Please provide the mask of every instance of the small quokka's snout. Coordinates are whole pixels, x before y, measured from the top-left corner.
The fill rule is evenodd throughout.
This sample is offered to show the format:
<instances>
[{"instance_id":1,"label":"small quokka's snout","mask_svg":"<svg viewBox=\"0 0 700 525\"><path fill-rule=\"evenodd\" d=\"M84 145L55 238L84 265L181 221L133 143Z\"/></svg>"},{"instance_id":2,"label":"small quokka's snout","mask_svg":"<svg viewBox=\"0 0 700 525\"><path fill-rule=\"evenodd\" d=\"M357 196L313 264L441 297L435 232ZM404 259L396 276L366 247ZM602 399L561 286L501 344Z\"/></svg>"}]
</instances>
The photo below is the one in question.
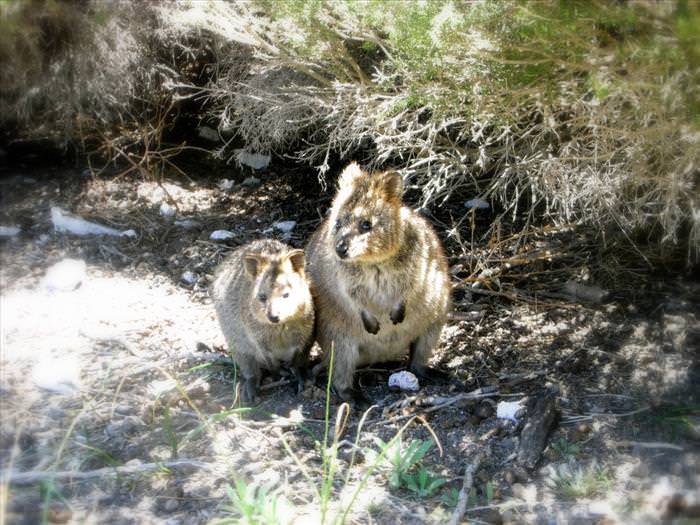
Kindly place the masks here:
<instances>
[{"instance_id":1,"label":"small quokka's snout","mask_svg":"<svg viewBox=\"0 0 700 525\"><path fill-rule=\"evenodd\" d=\"M342 239L336 243L335 249L336 253L341 259L345 259L348 255L348 245L345 239Z\"/></svg>"},{"instance_id":2,"label":"small quokka's snout","mask_svg":"<svg viewBox=\"0 0 700 525\"><path fill-rule=\"evenodd\" d=\"M268 312L267 315L268 320L273 323L277 323L280 321L280 317L278 315L271 313L273 312Z\"/></svg>"}]
</instances>

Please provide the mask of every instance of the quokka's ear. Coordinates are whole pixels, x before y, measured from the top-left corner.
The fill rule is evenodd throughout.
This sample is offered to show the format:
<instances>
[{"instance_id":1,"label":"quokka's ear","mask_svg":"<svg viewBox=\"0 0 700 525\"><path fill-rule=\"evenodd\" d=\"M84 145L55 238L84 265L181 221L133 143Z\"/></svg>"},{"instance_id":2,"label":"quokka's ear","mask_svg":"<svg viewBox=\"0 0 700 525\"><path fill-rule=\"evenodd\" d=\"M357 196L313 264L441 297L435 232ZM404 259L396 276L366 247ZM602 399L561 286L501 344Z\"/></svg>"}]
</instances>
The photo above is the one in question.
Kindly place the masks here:
<instances>
[{"instance_id":1,"label":"quokka's ear","mask_svg":"<svg viewBox=\"0 0 700 525\"><path fill-rule=\"evenodd\" d=\"M362 177L364 173L360 167L357 163L353 161L344 169L339 178L339 186L340 188L351 186L357 178Z\"/></svg>"},{"instance_id":2,"label":"quokka's ear","mask_svg":"<svg viewBox=\"0 0 700 525\"><path fill-rule=\"evenodd\" d=\"M398 172L394 171L385 172L380 175L382 187L384 194L389 201L400 201L402 196L403 188L403 181Z\"/></svg>"},{"instance_id":3,"label":"quokka's ear","mask_svg":"<svg viewBox=\"0 0 700 525\"><path fill-rule=\"evenodd\" d=\"M264 259L260 256L255 254L249 254L244 257L244 263L246 271L251 277L255 278L260 272L264 263Z\"/></svg>"},{"instance_id":4,"label":"quokka's ear","mask_svg":"<svg viewBox=\"0 0 700 525\"><path fill-rule=\"evenodd\" d=\"M304 251L300 249L296 249L289 252L287 258L290 262L294 271L300 273L302 273L304 269L305 259Z\"/></svg>"}]
</instances>

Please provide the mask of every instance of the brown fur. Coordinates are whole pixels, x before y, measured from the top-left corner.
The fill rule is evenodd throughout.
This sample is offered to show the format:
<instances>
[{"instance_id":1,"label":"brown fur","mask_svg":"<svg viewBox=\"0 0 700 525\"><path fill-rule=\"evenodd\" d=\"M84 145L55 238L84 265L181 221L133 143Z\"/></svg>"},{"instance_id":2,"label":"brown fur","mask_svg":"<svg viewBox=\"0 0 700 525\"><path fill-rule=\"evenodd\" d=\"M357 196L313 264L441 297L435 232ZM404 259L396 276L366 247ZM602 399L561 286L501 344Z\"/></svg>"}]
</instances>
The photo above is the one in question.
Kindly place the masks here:
<instances>
[{"instance_id":1,"label":"brown fur","mask_svg":"<svg viewBox=\"0 0 700 525\"><path fill-rule=\"evenodd\" d=\"M300 250L293 250L278 241L270 240L258 240L236 250L221 264L211 290L221 329L242 375L242 400L246 403L253 402L257 396L258 388L263 370L275 371L283 365L291 365L299 381L299 387L303 388L302 369L305 365L308 352L313 341L314 309L304 269L304 253Z\"/></svg>"},{"instance_id":2,"label":"brown fur","mask_svg":"<svg viewBox=\"0 0 700 525\"><path fill-rule=\"evenodd\" d=\"M451 289L447 264L439 239L426 220L401 202L402 182L397 173L365 173L354 162L344 170L329 216L314 233L307 247L308 271L312 282L317 320L317 339L324 353L324 363L328 362L332 346L334 357L333 386L342 398L351 399L358 395L352 388L354 372L357 366L403 358L411 348L411 371L421 374L427 371L427 362L438 339L450 307ZM347 256L343 259L336 250L339 245L347 250ZM365 220L370 222L370 230L366 231Z\"/></svg>"}]
</instances>

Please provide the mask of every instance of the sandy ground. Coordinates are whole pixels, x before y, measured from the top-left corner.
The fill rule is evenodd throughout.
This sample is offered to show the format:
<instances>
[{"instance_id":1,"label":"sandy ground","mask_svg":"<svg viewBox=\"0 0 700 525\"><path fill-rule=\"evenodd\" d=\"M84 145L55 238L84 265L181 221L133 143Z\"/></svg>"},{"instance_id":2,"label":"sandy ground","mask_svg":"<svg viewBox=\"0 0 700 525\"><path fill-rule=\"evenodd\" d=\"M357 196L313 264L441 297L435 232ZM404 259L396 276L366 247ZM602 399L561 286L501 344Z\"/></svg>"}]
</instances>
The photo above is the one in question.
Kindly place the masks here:
<instances>
[{"instance_id":1,"label":"sandy ground","mask_svg":"<svg viewBox=\"0 0 700 525\"><path fill-rule=\"evenodd\" d=\"M316 523L337 521L347 510L347 523L446 523L455 511L469 466L475 474L466 497L465 521L497 523L655 523L667 518L691 524L698 514L700 385L698 359L700 286L683 278L652 279L613 291L598 304L563 295L560 287L537 301L519 300L506 285L497 293L474 292L461 278L467 259L443 226L447 212L434 218L451 260L459 319L446 326L433 363L452 372L454 385L423 385L417 394L391 392L386 385L388 374L402 363L361 372L359 381L377 406L361 421L362 414L352 411L346 421L336 399L330 402L329 434L337 436L338 448L323 446L326 427L324 377L298 396L284 378L269 378L261 404L250 411L234 404L235 376L206 291L215 267L230 249L260 235L274 236L300 248L326 210L333 189L310 196L305 186L267 171L242 184L250 174L223 174L236 182L231 189L221 189L219 175L191 181L169 181L163 191L157 184L129 179L93 179L76 169L10 171L2 176L0 225L20 228L17 236L0 238L2 288L0 306L2 331L0 456L3 471L2 514L7 523L200 523L239 518L249 509L252 522ZM520 412L517 422L495 417L498 403L541 399L547 393L554 396L556 417L539 460L533 468L524 468L518 460L533 409ZM75 236L55 231L49 215L52 205L116 229L135 229L137 237ZM376 455L408 421L400 442L403 450L432 439L434 444L406 473ZM208 238L217 228L232 231L232 239L219 243ZM298 222L290 235L273 228L280 219ZM519 290L542 289L536 276L520 281ZM163 201L175 208L175 216L163 216ZM563 271L540 261L534 270ZM60 262L64 273L56 277L50 269ZM386 453L398 463L407 456Z\"/></svg>"}]
</instances>

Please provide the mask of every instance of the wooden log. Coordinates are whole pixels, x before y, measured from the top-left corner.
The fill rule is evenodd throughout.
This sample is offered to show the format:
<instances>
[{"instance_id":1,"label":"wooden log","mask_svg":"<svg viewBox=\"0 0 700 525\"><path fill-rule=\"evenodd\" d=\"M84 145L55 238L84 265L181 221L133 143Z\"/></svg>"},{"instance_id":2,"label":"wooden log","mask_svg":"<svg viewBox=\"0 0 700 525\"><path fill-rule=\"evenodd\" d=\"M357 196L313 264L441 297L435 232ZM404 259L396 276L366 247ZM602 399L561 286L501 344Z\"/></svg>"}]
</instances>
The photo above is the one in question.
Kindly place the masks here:
<instances>
[{"instance_id":1,"label":"wooden log","mask_svg":"<svg viewBox=\"0 0 700 525\"><path fill-rule=\"evenodd\" d=\"M517 464L529 470L534 469L546 445L548 436L555 422L557 415L556 392L548 390L543 393L532 398L528 404L527 421L521 433L519 449L517 455Z\"/></svg>"}]
</instances>

